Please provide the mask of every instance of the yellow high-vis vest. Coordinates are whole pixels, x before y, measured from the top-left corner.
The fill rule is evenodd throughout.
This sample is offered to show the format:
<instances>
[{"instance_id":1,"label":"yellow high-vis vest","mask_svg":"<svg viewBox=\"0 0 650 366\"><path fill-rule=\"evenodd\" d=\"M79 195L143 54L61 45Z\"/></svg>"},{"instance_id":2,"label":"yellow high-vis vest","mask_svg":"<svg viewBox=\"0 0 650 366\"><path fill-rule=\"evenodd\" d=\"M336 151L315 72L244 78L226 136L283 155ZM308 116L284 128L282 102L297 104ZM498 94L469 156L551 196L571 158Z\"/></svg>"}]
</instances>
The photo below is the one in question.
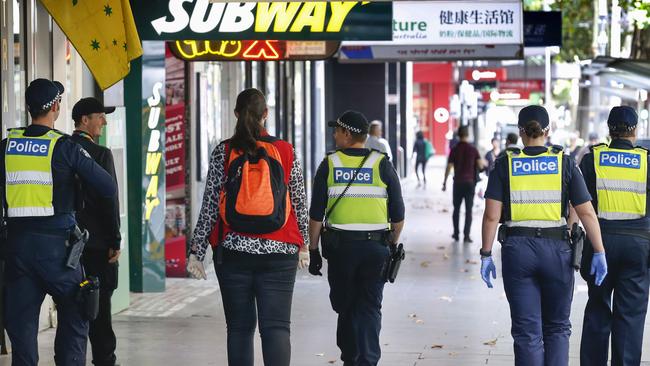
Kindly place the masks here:
<instances>
[{"instance_id":1,"label":"yellow high-vis vest","mask_svg":"<svg viewBox=\"0 0 650 366\"><path fill-rule=\"evenodd\" d=\"M593 147L598 207L598 218L612 220L629 220L643 218L646 214L647 176L647 150L640 148L635 148L631 150L615 149L603 144Z\"/></svg>"},{"instance_id":2,"label":"yellow high-vis vest","mask_svg":"<svg viewBox=\"0 0 650 366\"><path fill-rule=\"evenodd\" d=\"M547 152L533 156L526 155L523 151L507 151L509 171L510 203L510 221L513 226L548 227L554 227L566 224L566 220L562 211L562 168L563 155L562 151L555 151L550 147Z\"/></svg>"},{"instance_id":3,"label":"yellow high-vis vest","mask_svg":"<svg viewBox=\"0 0 650 366\"><path fill-rule=\"evenodd\" d=\"M356 231L366 231L389 230L387 185L381 180L379 167L385 155L376 151L372 151L357 175L355 180L329 216L328 221L330 226L341 230ZM328 195L327 210L329 210L340 195L342 194L364 157L347 155L340 151L328 155L329 172L328 177Z\"/></svg>"},{"instance_id":4,"label":"yellow high-vis vest","mask_svg":"<svg viewBox=\"0 0 650 366\"><path fill-rule=\"evenodd\" d=\"M21 128L9 130L5 154L6 182L6 201L8 208L7 217L41 217L54 215L53 193L52 157L55 144L63 135L52 130L41 136L36 137L24 136L25 130Z\"/></svg>"}]
</instances>

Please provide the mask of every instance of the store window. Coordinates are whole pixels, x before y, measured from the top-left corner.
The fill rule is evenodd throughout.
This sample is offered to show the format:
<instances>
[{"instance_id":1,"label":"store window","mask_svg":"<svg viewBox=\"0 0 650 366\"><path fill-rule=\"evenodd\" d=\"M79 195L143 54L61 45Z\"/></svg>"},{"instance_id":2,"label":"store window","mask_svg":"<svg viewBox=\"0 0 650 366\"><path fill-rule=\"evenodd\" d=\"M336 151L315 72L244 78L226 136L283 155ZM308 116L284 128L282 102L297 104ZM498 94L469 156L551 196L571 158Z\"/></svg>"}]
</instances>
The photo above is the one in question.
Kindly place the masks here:
<instances>
[{"instance_id":1,"label":"store window","mask_svg":"<svg viewBox=\"0 0 650 366\"><path fill-rule=\"evenodd\" d=\"M267 131L272 135L277 135L276 124L276 99L277 101L276 92L276 62L265 62L266 72L266 90L263 91L266 96L268 109L268 116L266 124Z\"/></svg>"},{"instance_id":2,"label":"store window","mask_svg":"<svg viewBox=\"0 0 650 366\"><path fill-rule=\"evenodd\" d=\"M293 111L292 109L293 117L293 140L297 156L301 161L305 161L304 149L305 143L303 127L304 125L304 117L303 88L304 62L298 61L293 64L294 69L293 82Z\"/></svg>"},{"instance_id":3,"label":"store window","mask_svg":"<svg viewBox=\"0 0 650 366\"><path fill-rule=\"evenodd\" d=\"M13 90L13 94L14 119L13 124L7 124L3 130L3 136L6 136L6 128L26 126L26 112L24 98L24 88L26 84L25 52L24 53L25 41L24 32L20 32L24 27L23 7L20 1L13 0L13 20L13 38L14 42L13 51L14 56L13 71L14 81Z\"/></svg>"}]
</instances>

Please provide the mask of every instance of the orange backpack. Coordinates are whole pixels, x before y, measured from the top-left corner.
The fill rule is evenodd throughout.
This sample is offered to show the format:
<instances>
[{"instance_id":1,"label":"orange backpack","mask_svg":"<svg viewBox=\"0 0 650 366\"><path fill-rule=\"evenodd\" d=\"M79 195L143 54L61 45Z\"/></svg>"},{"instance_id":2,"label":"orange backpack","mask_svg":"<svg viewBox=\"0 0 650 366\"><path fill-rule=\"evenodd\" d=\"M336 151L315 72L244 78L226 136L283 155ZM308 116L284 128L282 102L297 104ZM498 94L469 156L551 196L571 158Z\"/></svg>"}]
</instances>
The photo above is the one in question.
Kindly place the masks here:
<instances>
[{"instance_id":1,"label":"orange backpack","mask_svg":"<svg viewBox=\"0 0 650 366\"><path fill-rule=\"evenodd\" d=\"M276 139L272 137L262 137L257 143L257 151L253 154L245 153L236 149L231 151L229 141L226 146L226 161L225 166L227 177L220 195L220 216L224 223L234 231L242 233L261 234L271 233L280 229L286 224L291 212L291 203L280 153L273 143Z\"/></svg>"}]
</instances>

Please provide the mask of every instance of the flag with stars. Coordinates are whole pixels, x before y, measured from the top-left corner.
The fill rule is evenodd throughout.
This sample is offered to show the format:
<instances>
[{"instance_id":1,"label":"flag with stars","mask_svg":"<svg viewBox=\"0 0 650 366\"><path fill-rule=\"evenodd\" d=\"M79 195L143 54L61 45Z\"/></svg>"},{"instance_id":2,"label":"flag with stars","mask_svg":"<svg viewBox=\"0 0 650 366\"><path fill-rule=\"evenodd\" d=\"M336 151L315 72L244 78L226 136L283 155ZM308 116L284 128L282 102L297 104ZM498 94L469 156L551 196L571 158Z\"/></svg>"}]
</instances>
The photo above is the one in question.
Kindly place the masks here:
<instances>
[{"instance_id":1,"label":"flag with stars","mask_svg":"<svg viewBox=\"0 0 650 366\"><path fill-rule=\"evenodd\" d=\"M81 56L90 70L102 90L106 89L122 79L130 72L130 61L142 55L142 49L130 5L128 0L40 0Z\"/></svg>"}]
</instances>

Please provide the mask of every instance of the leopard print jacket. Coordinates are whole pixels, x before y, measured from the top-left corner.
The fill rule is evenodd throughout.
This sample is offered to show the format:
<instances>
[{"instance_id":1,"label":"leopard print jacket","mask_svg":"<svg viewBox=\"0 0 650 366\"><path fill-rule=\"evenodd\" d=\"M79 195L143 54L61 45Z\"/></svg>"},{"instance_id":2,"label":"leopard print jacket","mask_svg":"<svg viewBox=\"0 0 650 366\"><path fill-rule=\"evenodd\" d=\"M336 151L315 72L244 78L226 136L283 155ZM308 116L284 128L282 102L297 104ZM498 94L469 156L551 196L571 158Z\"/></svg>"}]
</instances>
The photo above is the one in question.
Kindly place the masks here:
<instances>
[{"instance_id":1,"label":"leopard print jacket","mask_svg":"<svg viewBox=\"0 0 650 366\"><path fill-rule=\"evenodd\" d=\"M209 244L209 236L217 220L219 209L218 194L224 185L226 177L224 173L225 151L225 146L222 142L213 151L211 156L202 206L197 223L191 241L191 253L196 255L199 260L203 261ZM296 254L299 249L297 245L267 239L255 238L231 232L227 234L222 244L226 249L253 254ZM293 209L297 216L298 226L306 246L309 246L307 200L302 169L299 161L295 156L294 150L294 160L290 175L288 188Z\"/></svg>"}]
</instances>

